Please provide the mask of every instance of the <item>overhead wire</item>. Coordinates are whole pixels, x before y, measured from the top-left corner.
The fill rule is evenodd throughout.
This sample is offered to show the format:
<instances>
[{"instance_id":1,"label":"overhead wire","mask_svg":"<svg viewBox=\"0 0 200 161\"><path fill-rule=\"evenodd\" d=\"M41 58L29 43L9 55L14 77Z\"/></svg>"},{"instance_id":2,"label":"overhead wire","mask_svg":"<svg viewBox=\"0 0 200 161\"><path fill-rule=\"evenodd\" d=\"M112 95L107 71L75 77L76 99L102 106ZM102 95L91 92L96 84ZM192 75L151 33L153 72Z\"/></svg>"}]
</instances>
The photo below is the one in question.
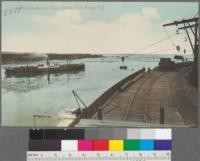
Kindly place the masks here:
<instances>
[{"instance_id":1,"label":"overhead wire","mask_svg":"<svg viewBox=\"0 0 200 161\"><path fill-rule=\"evenodd\" d=\"M169 37L168 35L167 37L166 37L151 44L141 49L134 53L140 53L145 50L149 48L162 42L170 38ZM169 35L172 37L176 35L177 34L171 34L173 35Z\"/></svg>"},{"instance_id":2,"label":"overhead wire","mask_svg":"<svg viewBox=\"0 0 200 161\"><path fill-rule=\"evenodd\" d=\"M192 16L196 17L199 13L199 11L194 14L194 12L187 14L181 17L176 17L178 16L174 17L173 18L173 19L177 19L181 20L185 18L191 17Z\"/></svg>"},{"instance_id":3,"label":"overhead wire","mask_svg":"<svg viewBox=\"0 0 200 161\"><path fill-rule=\"evenodd\" d=\"M173 41L166 28L164 26L164 30L168 37L173 46L176 47L175 43Z\"/></svg>"},{"instance_id":4,"label":"overhead wire","mask_svg":"<svg viewBox=\"0 0 200 161\"><path fill-rule=\"evenodd\" d=\"M169 51L176 50L173 48L167 48L169 49L165 49L153 51L150 53L156 53ZM151 52L149 52L145 53L147 52L144 53L147 54Z\"/></svg>"}]
</instances>

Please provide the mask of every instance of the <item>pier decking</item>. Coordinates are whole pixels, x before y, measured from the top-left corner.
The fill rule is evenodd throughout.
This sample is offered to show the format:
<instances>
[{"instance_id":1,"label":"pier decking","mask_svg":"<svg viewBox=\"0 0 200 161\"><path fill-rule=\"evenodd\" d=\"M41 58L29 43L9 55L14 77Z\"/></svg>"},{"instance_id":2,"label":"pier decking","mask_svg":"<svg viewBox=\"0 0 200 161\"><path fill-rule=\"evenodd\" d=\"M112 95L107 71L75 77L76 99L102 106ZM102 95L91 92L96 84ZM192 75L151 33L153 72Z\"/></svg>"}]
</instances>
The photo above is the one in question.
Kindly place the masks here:
<instances>
[{"instance_id":1,"label":"pier decking","mask_svg":"<svg viewBox=\"0 0 200 161\"><path fill-rule=\"evenodd\" d=\"M193 127L197 125L198 94L198 90L193 86L189 84L187 78L193 67L181 67L176 70L172 71L167 71L153 70L149 72L143 72L129 81L128 85L124 87L121 86L117 91L113 93L111 97L101 105L102 106L97 108L100 109L103 121L108 121L110 125L111 122L122 121L122 122L126 121L134 123L146 123L154 125L160 125L160 107L164 108L164 124L169 125ZM98 118L97 112L90 117L86 117L81 120L77 126L89 126L94 123L91 120L97 120ZM91 119L87 122L85 119Z\"/></svg>"}]
</instances>

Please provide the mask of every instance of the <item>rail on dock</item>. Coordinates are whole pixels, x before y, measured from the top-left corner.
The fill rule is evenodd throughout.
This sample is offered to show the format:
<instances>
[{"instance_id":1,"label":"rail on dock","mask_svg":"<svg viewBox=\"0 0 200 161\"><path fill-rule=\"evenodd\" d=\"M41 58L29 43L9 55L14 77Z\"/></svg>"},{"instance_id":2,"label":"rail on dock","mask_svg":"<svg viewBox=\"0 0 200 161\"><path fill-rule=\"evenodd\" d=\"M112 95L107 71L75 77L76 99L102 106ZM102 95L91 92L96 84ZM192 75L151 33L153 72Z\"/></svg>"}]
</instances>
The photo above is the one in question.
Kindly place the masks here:
<instances>
[{"instance_id":1,"label":"rail on dock","mask_svg":"<svg viewBox=\"0 0 200 161\"><path fill-rule=\"evenodd\" d=\"M78 117L74 120L70 126L71 127L72 127L79 122L80 119L85 118L85 119L88 118L92 118L92 116L93 116L97 113L99 108L103 106L103 105L115 92L119 91L121 87L129 81L136 77L140 74L146 71L145 70L144 68L143 68L132 74L123 79L111 87L101 95L90 105L87 108L83 109L82 110L82 111L79 117Z\"/></svg>"}]
</instances>

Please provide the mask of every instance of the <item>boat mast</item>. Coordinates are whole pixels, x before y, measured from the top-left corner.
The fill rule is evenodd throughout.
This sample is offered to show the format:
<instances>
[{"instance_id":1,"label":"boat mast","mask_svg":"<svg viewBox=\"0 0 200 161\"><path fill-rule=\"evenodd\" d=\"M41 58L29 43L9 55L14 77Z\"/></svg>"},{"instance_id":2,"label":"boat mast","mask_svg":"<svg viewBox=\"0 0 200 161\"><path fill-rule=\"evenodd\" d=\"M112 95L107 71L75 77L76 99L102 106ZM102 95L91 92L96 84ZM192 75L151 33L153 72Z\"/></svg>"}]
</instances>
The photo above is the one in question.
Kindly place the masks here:
<instances>
[{"instance_id":1,"label":"boat mast","mask_svg":"<svg viewBox=\"0 0 200 161\"><path fill-rule=\"evenodd\" d=\"M29 66L28 62L29 63L28 58L27 57L26 62L28 68Z\"/></svg>"},{"instance_id":2,"label":"boat mast","mask_svg":"<svg viewBox=\"0 0 200 161\"><path fill-rule=\"evenodd\" d=\"M50 64L48 56L46 60L46 65L49 66Z\"/></svg>"}]
</instances>

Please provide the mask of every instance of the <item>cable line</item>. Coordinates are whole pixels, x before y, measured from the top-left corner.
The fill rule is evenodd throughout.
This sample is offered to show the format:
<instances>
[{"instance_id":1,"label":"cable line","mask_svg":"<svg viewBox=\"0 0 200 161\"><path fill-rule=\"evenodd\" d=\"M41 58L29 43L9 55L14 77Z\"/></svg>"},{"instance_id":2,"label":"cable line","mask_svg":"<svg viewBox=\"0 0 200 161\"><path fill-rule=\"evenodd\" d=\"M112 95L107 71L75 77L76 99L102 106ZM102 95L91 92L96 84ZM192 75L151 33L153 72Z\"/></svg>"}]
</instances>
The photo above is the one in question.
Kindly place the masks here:
<instances>
[{"instance_id":1,"label":"cable line","mask_svg":"<svg viewBox=\"0 0 200 161\"><path fill-rule=\"evenodd\" d=\"M173 42L171 37L168 32L166 28L164 27L165 32L167 35L170 41L175 48L176 46L174 42Z\"/></svg>"},{"instance_id":2,"label":"cable line","mask_svg":"<svg viewBox=\"0 0 200 161\"><path fill-rule=\"evenodd\" d=\"M144 54L149 54L162 52L171 51L176 51L176 49L174 48L170 48L166 49L156 50L151 52L147 52Z\"/></svg>"},{"instance_id":3,"label":"cable line","mask_svg":"<svg viewBox=\"0 0 200 161\"><path fill-rule=\"evenodd\" d=\"M170 38L168 37L170 36L168 36L164 38L149 45L143 48L136 52L134 53L140 53L145 50L149 48L162 42ZM169 35L172 37L176 35L176 33L172 35Z\"/></svg>"}]
</instances>

